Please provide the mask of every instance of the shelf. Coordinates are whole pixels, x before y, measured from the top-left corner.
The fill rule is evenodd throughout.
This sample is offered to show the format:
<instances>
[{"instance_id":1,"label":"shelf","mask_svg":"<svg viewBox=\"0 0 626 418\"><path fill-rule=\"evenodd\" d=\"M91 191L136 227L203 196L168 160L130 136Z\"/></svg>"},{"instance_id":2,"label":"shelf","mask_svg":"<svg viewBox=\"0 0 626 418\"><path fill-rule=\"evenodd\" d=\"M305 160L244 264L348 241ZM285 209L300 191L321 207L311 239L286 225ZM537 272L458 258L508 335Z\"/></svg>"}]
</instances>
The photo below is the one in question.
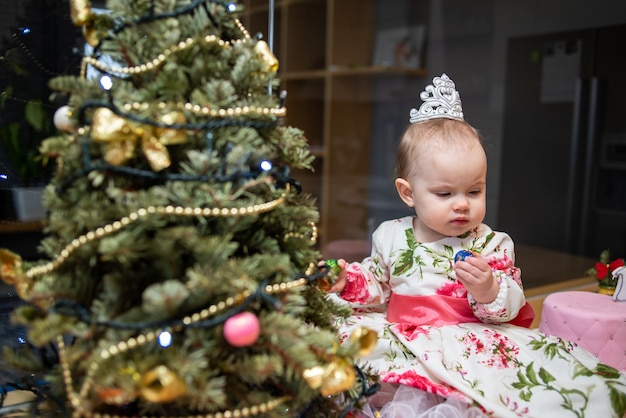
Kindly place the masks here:
<instances>
[{"instance_id":1,"label":"shelf","mask_svg":"<svg viewBox=\"0 0 626 418\"><path fill-rule=\"evenodd\" d=\"M283 121L286 126L292 126L303 131L311 153L315 158L312 170L292 170L292 176L302 185L302 191L315 197L320 214L319 231L320 248L330 241L341 239L365 239L369 233L368 222L368 203L371 151L373 110L380 105L378 93L380 82L426 77L428 72L424 68L372 65L377 32L386 27L408 27L424 22L428 13L426 0L407 0L393 10L382 0L275 0L275 54L280 63L278 77L281 83L280 89L287 92L285 103L287 114ZM267 30L268 4L266 0L245 0L247 7L242 19L250 32Z\"/></svg>"},{"instance_id":2,"label":"shelf","mask_svg":"<svg viewBox=\"0 0 626 418\"><path fill-rule=\"evenodd\" d=\"M326 70L315 70L290 72L284 73L279 77L283 80L295 80L320 79L329 76L337 77L366 75L375 76L382 75L416 77L424 77L428 74L425 69L379 66L333 66Z\"/></svg>"},{"instance_id":3,"label":"shelf","mask_svg":"<svg viewBox=\"0 0 626 418\"><path fill-rule=\"evenodd\" d=\"M347 76L370 75L374 76L379 75L405 76L414 77L423 77L427 75L427 71L424 69L398 67L376 66L367 67L363 66L356 67L334 66L329 69L329 73L334 76Z\"/></svg>"},{"instance_id":4,"label":"shelf","mask_svg":"<svg viewBox=\"0 0 626 418\"><path fill-rule=\"evenodd\" d=\"M298 80L319 79L323 79L329 73L325 70L311 70L309 71L302 71L290 72L284 73L280 75L280 79L288 81L291 80Z\"/></svg>"},{"instance_id":5,"label":"shelf","mask_svg":"<svg viewBox=\"0 0 626 418\"><path fill-rule=\"evenodd\" d=\"M37 232L42 231L43 227L43 221L30 221L26 222L11 220L0 220L0 234L5 233L12 233L33 232Z\"/></svg>"}]
</instances>

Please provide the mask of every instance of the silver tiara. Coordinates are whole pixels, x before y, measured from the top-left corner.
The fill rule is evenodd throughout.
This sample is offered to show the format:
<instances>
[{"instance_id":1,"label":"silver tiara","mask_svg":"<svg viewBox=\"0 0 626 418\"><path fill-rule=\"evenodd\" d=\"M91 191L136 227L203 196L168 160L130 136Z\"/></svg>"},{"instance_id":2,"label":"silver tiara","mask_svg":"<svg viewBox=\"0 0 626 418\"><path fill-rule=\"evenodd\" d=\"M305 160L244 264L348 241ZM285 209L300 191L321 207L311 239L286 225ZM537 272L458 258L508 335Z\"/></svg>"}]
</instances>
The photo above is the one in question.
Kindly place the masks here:
<instances>
[{"instance_id":1,"label":"silver tiara","mask_svg":"<svg viewBox=\"0 0 626 418\"><path fill-rule=\"evenodd\" d=\"M413 123L436 118L447 118L459 120L464 120L460 96L455 87L455 83L444 73L439 77L434 77L432 84L426 86L424 91L420 93L420 97L424 102L419 109L413 108L410 111L410 122Z\"/></svg>"}]
</instances>

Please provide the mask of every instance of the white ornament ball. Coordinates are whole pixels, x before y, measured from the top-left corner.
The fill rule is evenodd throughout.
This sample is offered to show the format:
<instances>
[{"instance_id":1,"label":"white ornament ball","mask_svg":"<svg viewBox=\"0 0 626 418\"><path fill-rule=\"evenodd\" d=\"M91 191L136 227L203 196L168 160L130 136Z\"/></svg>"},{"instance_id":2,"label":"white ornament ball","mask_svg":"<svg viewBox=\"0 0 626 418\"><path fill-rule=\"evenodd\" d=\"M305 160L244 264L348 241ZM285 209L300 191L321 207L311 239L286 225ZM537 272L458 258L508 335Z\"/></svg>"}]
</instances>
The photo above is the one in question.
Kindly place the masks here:
<instances>
[{"instance_id":1,"label":"white ornament ball","mask_svg":"<svg viewBox=\"0 0 626 418\"><path fill-rule=\"evenodd\" d=\"M75 127L73 122L71 118L72 110L69 106L65 105L57 109L54 114L53 119L54 124L57 129L66 132L70 133L74 131Z\"/></svg>"}]
</instances>

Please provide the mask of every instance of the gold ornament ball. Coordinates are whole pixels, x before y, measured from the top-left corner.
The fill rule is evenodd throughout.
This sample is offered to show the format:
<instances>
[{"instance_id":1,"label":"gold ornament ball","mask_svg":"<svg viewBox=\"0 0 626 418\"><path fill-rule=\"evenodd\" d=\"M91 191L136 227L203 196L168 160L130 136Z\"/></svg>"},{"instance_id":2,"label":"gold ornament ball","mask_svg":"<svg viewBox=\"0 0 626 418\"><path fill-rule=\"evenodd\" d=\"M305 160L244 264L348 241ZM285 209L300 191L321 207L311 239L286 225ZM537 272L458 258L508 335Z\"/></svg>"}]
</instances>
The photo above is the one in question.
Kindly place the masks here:
<instances>
[{"instance_id":1,"label":"gold ornament ball","mask_svg":"<svg viewBox=\"0 0 626 418\"><path fill-rule=\"evenodd\" d=\"M353 387L356 381L356 374L354 366L344 359L337 357L333 357L330 363L324 366L317 366L304 371L303 377L309 386L313 389L318 390L322 396L332 396L348 390Z\"/></svg>"},{"instance_id":2,"label":"gold ornament ball","mask_svg":"<svg viewBox=\"0 0 626 418\"><path fill-rule=\"evenodd\" d=\"M141 376L140 384L141 384L140 392L143 398L154 403L169 403L187 394L187 388L184 382L179 376L164 365L160 365L150 370Z\"/></svg>"},{"instance_id":3,"label":"gold ornament ball","mask_svg":"<svg viewBox=\"0 0 626 418\"><path fill-rule=\"evenodd\" d=\"M378 338L378 336L376 332L370 329L363 327L361 327L354 330L354 331L350 336L349 340L354 343L357 343L359 347L359 356L366 356L373 351L376 345Z\"/></svg>"}]
</instances>

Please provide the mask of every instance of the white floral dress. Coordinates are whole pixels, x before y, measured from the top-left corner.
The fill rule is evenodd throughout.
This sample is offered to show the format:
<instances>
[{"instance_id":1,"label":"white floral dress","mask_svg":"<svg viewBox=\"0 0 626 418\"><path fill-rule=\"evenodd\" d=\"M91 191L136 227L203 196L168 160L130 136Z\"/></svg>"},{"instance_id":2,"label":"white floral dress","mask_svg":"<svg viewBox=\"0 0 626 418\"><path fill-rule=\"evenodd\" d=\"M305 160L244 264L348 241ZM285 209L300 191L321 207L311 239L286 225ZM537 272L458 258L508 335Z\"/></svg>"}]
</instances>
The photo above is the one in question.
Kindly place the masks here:
<instances>
[{"instance_id":1,"label":"white floral dress","mask_svg":"<svg viewBox=\"0 0 626 418\"><path fill-rule=\"evenodd\" d=\"M381 376L381 381L406 385L450 399L457 399L480 407L485 415L497 417L622 417L626 408L626 375L607 365L599 363L595 357L571 343L527 329L533 319L532 310L526 305L520 278L520 270L514 266L514 245L508 234L493 231L484 224L460 237L449 237L424 245L415 241L411 216L382 223L373 235L372 255L361 262L348 264L348 282L340 297L354 307L354 314L339 323L343 339L348 337L354 327L367 327L378 332L379 340L373 352L363 359L364 365ZM456 278L453 270L454 256L460 250L469 250L480 254L489 262L500 285L497 299L489 304L477 303Z\"/></svg>"}]
</instances>

